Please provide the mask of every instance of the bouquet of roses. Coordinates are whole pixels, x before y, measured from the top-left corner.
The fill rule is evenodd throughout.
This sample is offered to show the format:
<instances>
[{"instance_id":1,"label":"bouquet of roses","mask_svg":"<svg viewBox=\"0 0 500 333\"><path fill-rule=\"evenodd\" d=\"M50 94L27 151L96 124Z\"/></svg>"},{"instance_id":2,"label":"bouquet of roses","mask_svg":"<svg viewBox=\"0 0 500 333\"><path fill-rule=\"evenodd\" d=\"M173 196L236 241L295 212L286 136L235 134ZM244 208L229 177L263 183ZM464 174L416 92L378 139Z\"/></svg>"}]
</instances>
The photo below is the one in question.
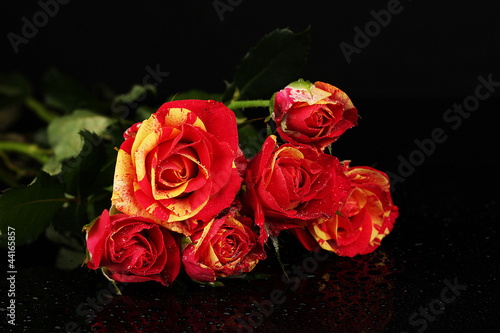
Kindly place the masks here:
<instances>
[{"instance_id":1,"label":"bouquet of roses","mask_svg":"<svg viewBox=\"0 0 500 333\"><path fill-rule=\"evenodd\" d=\"M398 213L391 200L388 176L370 167L352 167L324 151L346 130L357 124L357 110L344 92L328 83L298 80L273 95L269 103L278 134L285 143L278 144L277 136L269 135L256 155L247 160L239 147L237 124L234 113L223 104L212 100L179 100L165 103L147 119L130 127L124 134L124 140L118 152L114 179L111 214L106 210L93 222L84 228L87 232L88 268L101 268L110 279L123 282L158 281L165 285L172 283L182 267L194 281L215 282L217 278L250 272L266 255L264 244L284 230L292 231L307 249L314 250L318 244L324 249L345 256L370 253L391 230Z\"/></svg>"},{"instance_id":2,"label":"bouquet of roses","mask_svg":"<svg viewBox=\"0 0 500 333\"><path fill-rule=\"evenodd\" d=\"M289 83L297 72L290 69L303 61L307 52L308 31L296 35L285 29L270 33L243 59L234 80L220 100L197 98L196 92L187 98L175 98L149 113L137 113L148 115L124 131L121 141L116 145L117 155L109 158L111 167L99 161L107 155L89 147L98 147L102 140L88 132L81 132L85 142L79 154L63 156L55 163L45 163L46 171L57 165L53 172L65 185L60 187L43 172L33 185L18 191L7 191L0 199L0 207L8 207L26 197L26 208L40 203L34 193L46 195L47 209L38 217L48 224L59 208L82 215L78 207L85 202L87 214L100 215L83 228L86 238L86 265L91 269L101 269L110 280L122 282L157 281L166 286L171 285L182 269L194 281L213 283L219 278L243 276L253 270L259 262L266 259L266 243L271 239L276 246L278 234L290 231L306 249L313 251L326 250L342 256L352 256L373 252L391 230L398 215L398 208L392 203L388 175L371 167L362 166L352 167L350 161L339 161L332 153L332 144L348 129L357 125L358 115L357 110L345 92L328 83L299 80ZM96 197L106 195L105 189L85 180L107 174L111 168L114 174L110 197L111 205L97 211ZM246 147L248 140L259 135L251 123L260 120L266 133L256 152ZM241 109L262 107L269 108L268 116L261 119L247 119ZM60 117L49 124L49 135L64 127ZM97 115L75 111L72 120ZM254 99L274 88L271 99ZM12 211L10 220L20 220L19 216L26 212ZM57 137L53 144L56 156L61 139ZM3 230L9 222L5 218L0 224ZM123 102L130 95L115 99Z\"/></svg>"}]
</instances>

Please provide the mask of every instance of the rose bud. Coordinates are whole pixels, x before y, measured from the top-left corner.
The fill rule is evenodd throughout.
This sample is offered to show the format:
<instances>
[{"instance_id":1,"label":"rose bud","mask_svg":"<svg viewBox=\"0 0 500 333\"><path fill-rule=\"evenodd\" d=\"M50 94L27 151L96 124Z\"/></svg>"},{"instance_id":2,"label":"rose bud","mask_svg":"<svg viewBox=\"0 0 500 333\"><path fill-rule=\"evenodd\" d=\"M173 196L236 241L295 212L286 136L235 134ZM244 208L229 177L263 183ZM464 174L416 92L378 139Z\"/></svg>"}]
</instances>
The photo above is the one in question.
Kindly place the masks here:
<instances>
[{"instance_id":1,"label":"rose bud","mask_svg":"<svg viewBox=\"0 0 500 333\"><path fill-rule=\"evenodd\" d=\"M345 173L351 184L347 200L339 207L340 213L332 218L320 218L319 223L302 230L294 230L295 234L306 248L312 250L319 244L323 249L334 252L339 255L352 257L358 254L366 254L372 252L380 245L381 241L392 229L399 212L398 207L393 204L390 192L390 185L388 176L384 173L370 167L355 167L349 168L347 162Z\"/></svg>"},{"instance_id":2,"label":"rose bud","mask_svg":"<svg viewBox=\"0 0 500 333\"><path fill-rule=\"evenodd\" d=\"M320 82L311 83L307 81L300 80L290 84L274 95L272 116L276 124L277 130L280 136L284 141L298 145L310 145L322 151L348 129L357 125L357 110L347 95L338 88L326 83Z\"/></svg>"},{"instance_id":3,"label":"rose bud","mask_svg":"<svg viewBox=\"0 0 500 333\"><path fill-rule=\"evenodd\" d=\"M123 214L109 215L108 211L104 210L100 217L90 224L85 226L87 246L87 257L86 264L91 269L103 268L103 272L111 279L120 282L133 282L156 281L166 286L170 286L177 276L181 265L180 252L176 241L170 232L150 219L139 217L133 217Z\"/></svg>"},{"instance_id":4,"label":"rose bud","mask_svg":"<svg viewBox=\"0 0 500 333\"><path fill-rule=\"evenodd\" d=\"M307 146L295 146L287 143L276 148L276 136L271 136L266 139L261 150L248 164L245 181L246 191L244 197L244 204L253 212L256 224L261 227L260 242L266 242L269 232L275 237L281 230L310 225L311 221L323 217L334 217L340 202L344 200L349 186L349 182L343 172L342 166L336 157L319 152L315 149Z\"/></svg>"},{"instance_id":5,"label":"rose bud","mask_svg":"<svg viewBox=\"0 0 500 333\"><path fill-rule=\"evenodd\" d=\"M202 282L214 282L219 277L226 277L250 272L260 260L264 260L267 257L262 245L256 241L257 236L251 228L253 224L252 219L238 214L233 211L222 217L211 221L203 228L195 232L190 238L192 243L188 244L182 251L182 259L186 272L192 279Z\"/></svg>"},{"instance_id":6,"label":"rose bud","mask_svg":"<svg viewBox=\"0 0 500 333\"><path fill-rule=\"evenodd\" d=\"M149 218L170 230L188 235L192 233L197 225L196 220L209 220L231 204L240 187L242 179L239 175L235 160L241 155L239 149L237 127L234 113L217 101L183 100L166 103L139 126L135 125L128 132L118 152L114 180L112 202L121 213Z\"/></svg>"}]
</instances>

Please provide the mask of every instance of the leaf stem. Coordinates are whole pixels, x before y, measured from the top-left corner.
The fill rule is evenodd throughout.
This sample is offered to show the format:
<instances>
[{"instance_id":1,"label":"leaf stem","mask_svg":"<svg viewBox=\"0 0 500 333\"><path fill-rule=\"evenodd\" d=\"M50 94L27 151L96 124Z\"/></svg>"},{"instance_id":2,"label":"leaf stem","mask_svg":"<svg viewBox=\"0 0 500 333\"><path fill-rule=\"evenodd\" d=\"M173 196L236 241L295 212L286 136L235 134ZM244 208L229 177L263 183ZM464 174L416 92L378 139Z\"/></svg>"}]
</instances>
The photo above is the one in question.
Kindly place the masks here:
<instances>
[{"instance_id":1,"label":"leaf stem","mask_svg":"<svg viewBox=\"0 0 500 333\"><path fill-rule=\"evenodd\" d=\"M46 108L43 104L34 98L29 96L26 100L26 106L33 111L34 111L37 116L46 122L49 123L54 119L58 117L58 114L55 113Z\"/></svg>"},{"instance_id":2,"label":"leaf stem","mask_svg":"<svg viewBox=\"0 0 500 333\"><path fill-rule=\"evenodd\" d=\"M33 158L42 163L46 163L52 154L51 150L41 148L35 144L26 143L22 142L0 141L0 151L8 151L21 153L29 156Z\"/></svg>"},{"instance_id":3,"label":"leaf stem","mask_svg":"<svg viewBox=\"0 0 500 333\"><path fill-rule=\"evenodd\" d=\"M244 100L240 101L232 101L227 107L232 110L236 109L240 109L250 107L268 107L269 105L269 100Z\"/></svg>"}]
</instances>

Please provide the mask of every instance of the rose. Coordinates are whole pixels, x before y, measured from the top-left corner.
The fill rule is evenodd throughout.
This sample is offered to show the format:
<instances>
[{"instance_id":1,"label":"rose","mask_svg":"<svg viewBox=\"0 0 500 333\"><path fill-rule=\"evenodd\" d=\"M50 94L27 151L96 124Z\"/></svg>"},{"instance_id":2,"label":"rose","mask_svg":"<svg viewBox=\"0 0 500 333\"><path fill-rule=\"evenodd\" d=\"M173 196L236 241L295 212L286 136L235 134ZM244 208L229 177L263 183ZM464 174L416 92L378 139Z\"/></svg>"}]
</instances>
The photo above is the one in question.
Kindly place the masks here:
<instances>
[{"instance_id":1,"label":"rose","mask_svg":"<svg viewBox=\"0 0 500 333\"><path fill-rule=\"evenodd\" d=\"M159 110L141 124L132 126L124 135L125 139L118 153L115 171L112 202L118 210L129 215L135 215L149 218L171 230L188 235L192 233L199 220L209 220L230 205L239 189L242 181L235 164L235 159L240 155L235 114L221 103L213 101L186 100L165 103Z\"/></svg>"},{"instance_id":2,"label":"rose","mask_svg":"<svg viewBox=\"0 0 500 333\"><path fill-rule=\"evenodd\" d=\"M85 227L87 246L87 266L91 269L103 268L103 272L111 279L121 282L132 282L157 281L166 286L170 285L178 275L181 263L180 252L176 241L169 231L149 219L140 217L133 217L123 214L109 215L108 211L104 210L100 217Z\"/></svg>"},{"instance_id":3,"label":"rose","mask_svg":"<svg viewBox=\"0 0 500 333\"><path fill-rule=\"evenodd\" d=\"M300 80L290 84L285 88L275 94L273 101L273 118L276 123L277 130L281 138L286 142L313 146L320 150L324 150L329 145L338 139L347 129L357 125L357 110L347 95L338 88L326 83L320 82L311 83L307 81Z\"/></svg>"},{"instance_id":4,"label":"rose","mask_svg":"<svg viewBox=\"0 0 500 333\"><path fill-rule=\"evenodd\" d=\"M188 275L194 280L204 282L212 282L216 281L217 277L225 277L250 272L260 260L264 260L267 257L262 245L256 241L257 236L251 228L253 224L253 220L245 216L241 216L236 212L233 211L220 218L212 220L202 229L195 232L190 238L192 243L188 244L182 251L182 261Z\"/></svg>"},{"instance_id":5,"label":"rose","mask_svg":"<svg viewBox=\"0 0 500 333\"><path fill-rule=\"evenodd\" d=\"M349 178L351 185L347 199L340 208L340 214L330 218L321 218L318 224L308 227L308 232L304 230L294 230L295 234L306 248L312 250L319 244L322 248L340 255L352 257L358 254L366 254L372 252L380 245L381 241L392 229L399 212L398 207L393 204L390 192L390 185L388 176L384 173L370 167L350 167L345 163L345 174Z\"/></svg>"},{"instance_id":6,"label":"rose","mask_svg":"<svg viewBox=\"0 0 500 333\"><path fill-rule=\"evenodd\" d=\"M316 220L321 217L334 217L340 202L344 200L349 183L337 158L333 156L319 152L315 149L307 146L295 146L291 144L286 144L276 147L276 136L269 136L264 143L261 151L249 161L246 173L244 203L253 211L255 222L262 229L258 241L265 242L269 234L277 235L281 230L309 225L312 220Z\"/></svg>"}]
</instances>

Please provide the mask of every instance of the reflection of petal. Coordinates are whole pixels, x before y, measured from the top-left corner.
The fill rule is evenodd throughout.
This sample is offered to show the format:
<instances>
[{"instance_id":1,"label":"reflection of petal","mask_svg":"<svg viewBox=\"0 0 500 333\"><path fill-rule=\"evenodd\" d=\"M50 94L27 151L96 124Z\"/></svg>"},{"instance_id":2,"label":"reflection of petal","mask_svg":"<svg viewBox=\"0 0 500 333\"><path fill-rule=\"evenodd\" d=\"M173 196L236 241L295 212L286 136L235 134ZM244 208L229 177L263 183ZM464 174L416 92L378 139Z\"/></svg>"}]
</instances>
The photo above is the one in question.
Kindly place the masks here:
<instances>
[{"instance_id":1,"label":"reflection of petal","mask_svg":"<svg viewBox=\"0 0 500 333\"><path fill-rule=\"evenodd\" d=\"M96 317L90 318L93 328L101 332L161 332L166 331L185 332L280 332L286 330L293 332L309 332L313 329L317 332L381 332L392 331L388 326L391 321L394 326L400 324L395 315L394 275L399 274L395 269L394 259L382 252L376 252L360 258L345 258L332 255L318 254L304 257L305 253L285 246L281 258L293 267L304 267L303 263L317 260L319 266L305 279L293 273L289 275L290 281L285 278L279 265L263 266L261 271L272 274L269 278L245 283L240 280L224 280L224 288L208 288L190 283L179 289L165 288L159 284L152 283L142 284L129 284L123 287L123 296L114 298L105 305L99 304L102 311L95 311ZM82 326L82 331L91 330L86 326ZM259 324L256 328L250 323ZM83 301L89 296L84 294Z\"/></svg>"}]
</instances>

